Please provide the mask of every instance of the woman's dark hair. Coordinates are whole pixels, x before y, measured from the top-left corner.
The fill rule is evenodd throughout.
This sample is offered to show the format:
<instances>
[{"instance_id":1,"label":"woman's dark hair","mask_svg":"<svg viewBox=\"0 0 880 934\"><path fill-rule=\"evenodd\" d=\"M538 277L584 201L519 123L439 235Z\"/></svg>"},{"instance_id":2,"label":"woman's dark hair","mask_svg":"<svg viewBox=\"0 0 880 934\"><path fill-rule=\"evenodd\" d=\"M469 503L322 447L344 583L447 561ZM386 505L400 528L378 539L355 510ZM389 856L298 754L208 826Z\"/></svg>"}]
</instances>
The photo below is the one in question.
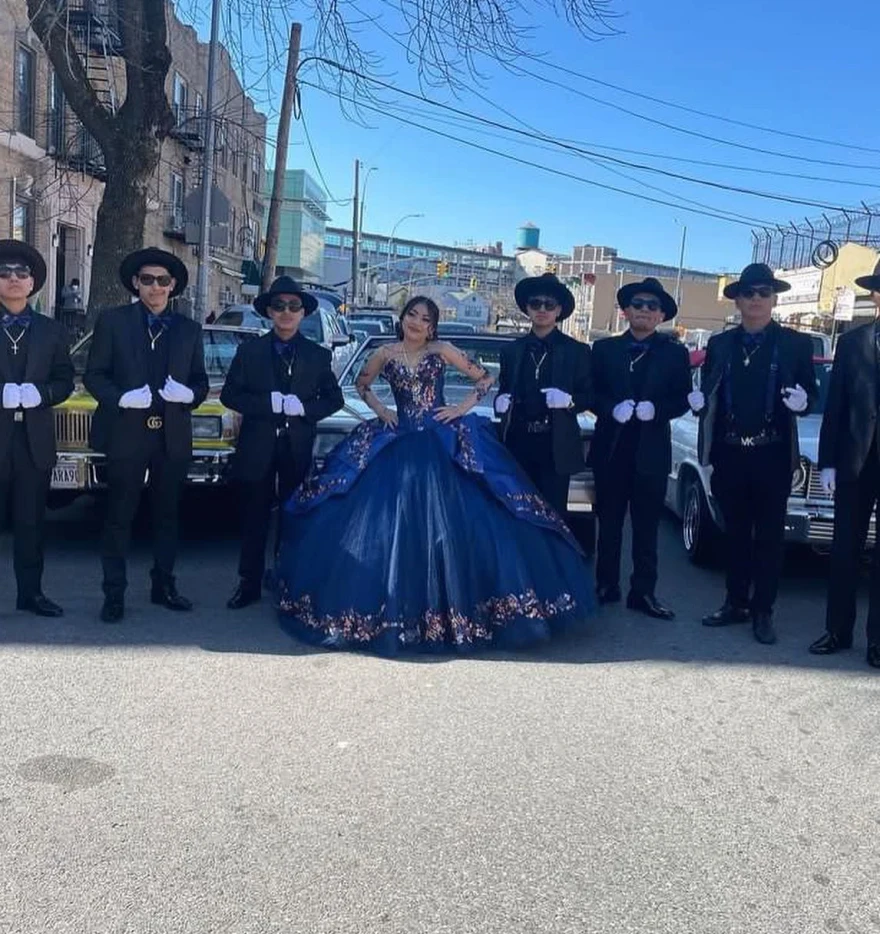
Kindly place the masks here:
<instances>
[{"instance_id":1,"label":"woman's dark hair","mask_svg":"<svg viewBox=\"0 0 880 934\"><path fill-rule=\"evenodd\" d=\"M427 307L431 321L431 332L429 339L436 339L438 326L440 315L439 307L434 300L426 296L413 296L405 305L402 310L395 328L396 335L399 340L403 340L403 319L416 305L423 304Z\"/></svg>"}]
</instances>

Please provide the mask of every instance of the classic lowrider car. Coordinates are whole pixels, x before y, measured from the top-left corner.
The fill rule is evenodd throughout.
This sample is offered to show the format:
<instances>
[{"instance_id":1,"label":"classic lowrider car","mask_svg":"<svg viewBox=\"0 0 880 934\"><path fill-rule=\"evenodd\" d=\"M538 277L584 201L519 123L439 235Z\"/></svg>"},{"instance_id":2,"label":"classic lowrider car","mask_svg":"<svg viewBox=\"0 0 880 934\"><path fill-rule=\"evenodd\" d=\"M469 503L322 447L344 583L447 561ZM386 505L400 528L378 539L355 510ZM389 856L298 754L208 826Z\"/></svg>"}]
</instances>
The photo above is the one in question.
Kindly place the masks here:
<instances>
[{"instance_id":1,"label":"classic lowrider car","mask_svg":"<svg viewBox=\"0 0 880 934\"><path fill-rule=\"evenodd\" d=\"M719 508L711 492L711 468L699 465L697 453L698 418L689 412L672 422L672 466L667 486L666 505L682 519L682 539L685 550L696 564L710 562L716 556L718 540L723 523ZM832 364L828 359L815 359L814 365L820 392L819 402L814 411L797 420L801 456L800 465L793 476L785 527L786 541L811 545L820 549L830 547L833 533L834 508L833 499L822 490L818 466L818 441ZM701 370L694 369L694 386L698 389ZM874 538L874 524L872 520L869 540Z\"/></svg>"},{"instance_id":2,"label":"classic lowrider car","mask_svg":"<svg viewBox=\"0 0 880 934\"><path fill-rule=\"evenodd\" d=\"M208 325L203 332L206 365L210 386L208 398L193 412L193 457L187 481L193 485L215 484L224 481L229 459L233 452L238 429L238 416L220 404L218 397L236 350L241 342L258 337L262 333L258 330ZM100 489L105 485L103 456L88 447L89 431L96 403L81 383L91 341L90 333L73 347L72 356L76 374L76 388L71 397L55 409L56 433L58 444L58 460L53 471L50 504L54 506L64 505L80 493Z\"/></svg>"}]
</instances>

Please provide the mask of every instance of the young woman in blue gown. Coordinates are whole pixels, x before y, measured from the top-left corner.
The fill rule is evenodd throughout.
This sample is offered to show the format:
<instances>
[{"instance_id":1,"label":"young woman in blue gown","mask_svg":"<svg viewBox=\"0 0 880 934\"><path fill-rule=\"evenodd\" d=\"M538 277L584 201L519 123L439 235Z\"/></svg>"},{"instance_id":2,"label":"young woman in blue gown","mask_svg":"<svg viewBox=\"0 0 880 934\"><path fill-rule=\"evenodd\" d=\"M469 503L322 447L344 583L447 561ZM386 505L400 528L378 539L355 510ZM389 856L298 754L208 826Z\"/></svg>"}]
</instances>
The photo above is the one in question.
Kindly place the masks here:
<instances>
[{"instance_id":1,"label":"young woman in blue gown","mask_svg":"<svg viewBox=\"0 0 880 934\"><path fill-rule=\"evenodd\" d=\"M547 640L553 633L581 628L595 607L593 576L582 551L559 515L546 503L499 439L491 420L469 412L492 386L492 377L453 345L436 339L439 310L433 301L419 296L409 301L401 314L397 342L382 346L371 356L357 380L358 392L377 417L357 427L330 453L322 470L313 473L286 504L276 574L278 609L283 628L307 642L335 648L372 650L386 656L405 651L467 651L486 646L518 648ZM450 366L474 380L474 390L456 406L444 401L444 372ZM380 375L392 388L396 409L386 408L370 387Z\"/></svg>"}]
</instances>

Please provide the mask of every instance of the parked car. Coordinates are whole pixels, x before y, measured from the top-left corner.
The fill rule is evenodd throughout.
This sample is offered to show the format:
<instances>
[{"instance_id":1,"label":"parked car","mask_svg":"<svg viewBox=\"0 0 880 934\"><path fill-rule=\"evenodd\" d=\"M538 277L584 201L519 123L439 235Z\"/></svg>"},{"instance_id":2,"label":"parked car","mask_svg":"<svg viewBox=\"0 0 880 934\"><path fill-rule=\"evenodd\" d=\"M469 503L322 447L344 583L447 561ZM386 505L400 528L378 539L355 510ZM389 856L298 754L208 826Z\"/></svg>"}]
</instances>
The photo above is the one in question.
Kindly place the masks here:
<instances>
[{"instance_id":1,"label":"parked car","mask_svg":"<svg viewBox=\"0 0 880 934\"><path fill-rule=\"evenodd\" d=\"M234 327L240 327L262 331L270 330L271 324L268 319L259 314L253 306L241 304L229 306L215 318L214 324L219 326Z\"/></svg>"},{"instance_id":2,"label":"parked car","mask_svg":"<svg viewBox=\"0 0 880 934\"><path fill-rule=\"evenodd\" d=\"M454 339L460 335L473 334L478 333L477 328L472 324L464 322L445 321L441 321L438 326L437 333L439 338L449 338Z\"/></svg>"},{"instance_id":3,"label":"parked car","mask_svg":"<svg viewBox=\"0 0 880 934\"><path fill-rule=\"evenodd\" d=\"M394 334L399 315L391 311L378 311L360 311L349 313L346 317L352 327L360 327L361 324L366 322L379 323L386 329L386 333Z\"/></svg>"},{"instance_id":4,"label":"parked car","mask_svg":"<svg viewBox=\"0 0 880 934\"><path fill-rule=\"evenodd\" d=\"M238 346L244 341L258 338L265 330L208 325L203 328L205 359L210 388L208 398L193 413L193 458L189 468L188 484L198 486L225 483L229 460L235 448L239 425L239 416L226 408L219 402L219 394ZM62 506L84 492L102 489L106 484L104 455L91 450L88 443L91 423L97 403L81 383L93 335L89 333L73 347L71 354L76 376L74 393L63 403L55 408L55 423L58 446L58 459L52 475L50 506Z\"/></svg>"},{"instance_id":5,"label":"parked car","mask_svg":"<svg viewBox=\"0 0 880 934\"><path fill-rule=\"evenodd\" d=\"M698 564L711 561L715 556L723 522L718 505L711 491L711 466L700 466L697 452L698 418L690 412L672 422L672 465L667 487L666 504L682 521L682 543L691 560ZM833 536L834 500L822 489L818 465L818 440L827 394L832 362L826 359L815 359L814 364L820 392L818 404L810 414L797 419L801 461L793 476L786 520L785 534L787 542L808 544L818 548L829 548ZM694 388L698 388L702 370L694 369ZM874 539L874 524L872 520L870 539Z\"/></svg>"},{"instance_id":6,"label":"parked car","mask_svg":"<svg viewBox=\"0 0 880 934\"><path fill-rule=\"evenodd\" d=\"M340 385L343 391L345 403L342 410L319 423L315 447L316 461L320 464L325 456L345 435L361 422L374 418L373 413L356 392L355 382L367 360L381 344L390 341L393 337L371 336L358 349L340 376ZM569 519L576 534L587 547L591 548L593 508L595 500L592 470L586 470L571 479L568 505ZM456 346L496 378L496 384L500 368L500 352L511 338L497 335L481 334L462 334L456 341ZM446 400L451 404L456 404L472 390L472 382L456 370L448 367L445 379ZM586 458L595 427L595 419L589 412L578 416ZM373 391L384 404L394 409L393 396L389 385L379 378L373 385ZM493 406L495 393L494 388L473 411L498 422Z\"/></svg>"},{"instance_id":7,"label":"parked car","mask_svg":"<svg viewBox=\"0 0 880 934\"><path fill-rule=\"evenodd\" d=\"M391 333L383 321L375 320L369 320L360 319L351 323L355 329L355 333L360 333L364 335L364 339L370 336L378 336L387 335Z\"/></svg>"}]
</instances>

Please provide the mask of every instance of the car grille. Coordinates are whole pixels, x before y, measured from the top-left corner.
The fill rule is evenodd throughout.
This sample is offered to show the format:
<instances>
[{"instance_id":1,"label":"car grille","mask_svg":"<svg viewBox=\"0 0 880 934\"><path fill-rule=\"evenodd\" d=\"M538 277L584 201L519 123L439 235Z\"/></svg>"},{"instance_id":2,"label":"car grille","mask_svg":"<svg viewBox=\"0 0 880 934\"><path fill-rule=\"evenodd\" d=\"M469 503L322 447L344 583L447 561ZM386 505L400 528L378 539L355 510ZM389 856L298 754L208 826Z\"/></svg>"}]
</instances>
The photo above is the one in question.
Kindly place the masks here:
<instances>
[{"instance_id":1,"label":"car grille","mask_svg":"<svg viewBox=\"0 0 880 934\"><path fill-rule=\"evenodd\" d=\"M826 501L829 505L833 503L833 497L826 494L822 487L820 471L811 465L808 469L807 490L807 498L811 501Z\"/></svg>"},{"instance_id":2,"label":"car grille","mask_svg":"<svg viewBox=\"0 0 880 934\"><path fill-rule=\"evenodd\" d=\"M93 412L64 409L57 409L55 413L55 429L58 449L64 451L82 450L88 448L89 434Z\"/></svg>"}]
</instances>

